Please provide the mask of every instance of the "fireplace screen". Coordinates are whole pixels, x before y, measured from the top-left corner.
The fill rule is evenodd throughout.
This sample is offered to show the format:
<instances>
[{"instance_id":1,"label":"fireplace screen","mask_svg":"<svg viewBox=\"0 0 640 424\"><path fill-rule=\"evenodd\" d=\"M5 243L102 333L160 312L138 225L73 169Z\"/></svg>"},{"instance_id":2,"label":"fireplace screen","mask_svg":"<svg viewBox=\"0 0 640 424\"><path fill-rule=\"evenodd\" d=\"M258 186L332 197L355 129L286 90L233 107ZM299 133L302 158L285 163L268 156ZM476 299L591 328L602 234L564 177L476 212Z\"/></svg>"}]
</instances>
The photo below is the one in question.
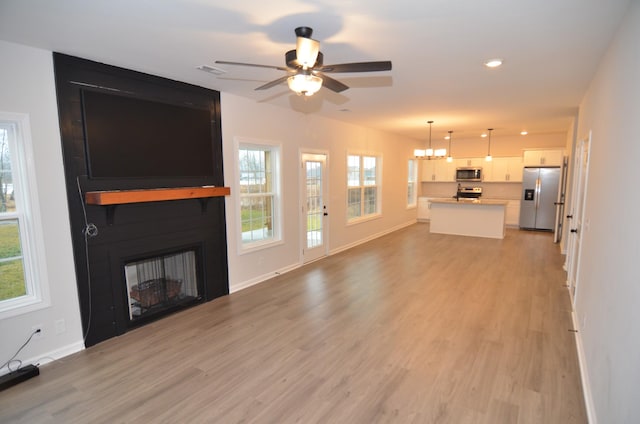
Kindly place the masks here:
<instances>
[{"instance_id":1,"label":"fireplace screen","mask_svg":"<svg viewBox=\"0 0 640 424\"><path fill-rule=\"evenodd\" d=\"M168 309L181 303L190 301L196 298L198 294L196 259L196 253L193 249L192 250L171 254L130 262L125 265L125 275L126 279L129 309L129 320L135 320Z\"/></svg>"}]
</instances>

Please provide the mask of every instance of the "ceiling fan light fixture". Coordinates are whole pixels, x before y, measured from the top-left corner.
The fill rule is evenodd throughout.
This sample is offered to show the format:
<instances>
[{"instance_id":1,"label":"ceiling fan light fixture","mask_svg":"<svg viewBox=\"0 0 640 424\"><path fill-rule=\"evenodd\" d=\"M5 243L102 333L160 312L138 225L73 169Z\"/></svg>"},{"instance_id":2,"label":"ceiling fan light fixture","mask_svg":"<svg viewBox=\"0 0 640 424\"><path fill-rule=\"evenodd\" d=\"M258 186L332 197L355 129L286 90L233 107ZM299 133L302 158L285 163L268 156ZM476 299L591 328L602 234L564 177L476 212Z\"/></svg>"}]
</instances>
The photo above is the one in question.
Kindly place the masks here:
<instances>
[{"instance_id":1,"label":"ceiling fan light fixture","mask_svg":"<svg viewBox=\"0 0 640 424\"><path fill-rule=\"evenodd\" d=\"M310 74L297 74L290 77L286 80L290 89L299 95L311 96L320 90L323 81L320 77Z\"/></svg>"},{"instance_id":2,"label":"ceiling fan light fixture","mask_svg":"<svg viewBox=\"0 0 640 424\"><path fill-rule=\"evenodd\" d=\"M319 50L319 42L310 38L301 37L297 37L296 46L296 59L299 65L306 69L313 67L315 64L318 56Z\"/></svg>"}]
</instances>

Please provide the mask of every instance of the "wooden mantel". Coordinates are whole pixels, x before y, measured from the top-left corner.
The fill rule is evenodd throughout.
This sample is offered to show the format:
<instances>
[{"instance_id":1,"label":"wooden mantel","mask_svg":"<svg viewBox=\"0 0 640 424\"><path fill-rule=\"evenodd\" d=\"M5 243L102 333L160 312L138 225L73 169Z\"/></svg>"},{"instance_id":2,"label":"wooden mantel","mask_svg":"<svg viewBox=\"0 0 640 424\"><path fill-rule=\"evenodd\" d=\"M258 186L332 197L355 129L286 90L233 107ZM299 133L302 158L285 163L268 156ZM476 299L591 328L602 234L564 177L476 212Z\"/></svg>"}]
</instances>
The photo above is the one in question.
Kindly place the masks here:
<instances>
[{"instance_id":1,"label":"wooden mantel","mask_svg":"<svg viewBox=\"0 0 640 424\"><path fill-rule=\"evenodd\" d=\"M225 187L204 186L200 187L157 188L151 189L120 190L104 191L90 191L85 193L85 204L106 206L135 203L165 201L191 199L197 199L226 196L230 195L230 187Z\"/></svg>"}]
</instances>

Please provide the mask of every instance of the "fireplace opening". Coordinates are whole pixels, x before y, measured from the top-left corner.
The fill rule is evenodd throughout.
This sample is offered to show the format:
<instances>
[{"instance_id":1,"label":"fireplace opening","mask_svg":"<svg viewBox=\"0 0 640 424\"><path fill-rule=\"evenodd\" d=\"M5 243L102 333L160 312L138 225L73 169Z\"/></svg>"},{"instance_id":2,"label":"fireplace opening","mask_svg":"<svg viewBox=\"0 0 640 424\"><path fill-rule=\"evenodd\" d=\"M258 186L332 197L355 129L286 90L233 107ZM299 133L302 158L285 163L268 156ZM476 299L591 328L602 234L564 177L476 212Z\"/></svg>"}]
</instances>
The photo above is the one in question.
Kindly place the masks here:
<instances>
[{"instance_id":1,"label":"fireplace opening","mask_svg":"<svg viewBox=\"0 0 640 424\"><path fill-rule=\"evenodd\" d=\"M199 291L200 284L198 278L197 253L195 249L174 253L170 253L148 258L127 262L124 267L129 309L129 321L133 323L168 311L200 299L201 295Z\"/></svg>"}]
</instances>

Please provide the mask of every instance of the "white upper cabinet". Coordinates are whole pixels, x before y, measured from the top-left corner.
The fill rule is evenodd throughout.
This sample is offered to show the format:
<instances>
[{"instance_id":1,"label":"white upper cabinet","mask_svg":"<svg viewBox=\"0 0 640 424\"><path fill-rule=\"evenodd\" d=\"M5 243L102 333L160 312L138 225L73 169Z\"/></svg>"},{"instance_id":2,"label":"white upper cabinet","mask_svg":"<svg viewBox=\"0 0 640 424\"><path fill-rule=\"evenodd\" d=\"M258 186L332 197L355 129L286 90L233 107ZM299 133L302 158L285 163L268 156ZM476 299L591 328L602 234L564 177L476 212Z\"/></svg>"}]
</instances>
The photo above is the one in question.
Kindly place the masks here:
<instances>
[{"instance_id":1,"label":"white upper cabinet","mask_svg":"<svg viewBox=\"0 0 640 424\"><path fill-rule=\"evenodd\" d=\"M450 182L455 181L455 163L451 162L452 163L447 162L446 159L436 159L432 160L425 160L421 161L421 181L426 182Z\"/></svg>"},{"instance_id":2,"label":"white upper cabinet","mask_svg":"<svg viewBox=\"0 0 640 424\"><path fill-rule=\"evenodd\" d=\"M562 149L553 149L549 150L524 150L524 166L562 166L563 162L564 152Z\"/></svg>"},{"instance_id":3,"label":"white upper cabinet","mask_svg":"<svg viewBox=\"0 0 640 424\"><path fill-rule=\"evenodd\" d=\"M463 158L459 159L455 159L454 163L456 164L456 167L482 167L486 166L486 161L485 163L484 158Z\"/></svg>"},{"instance_id":4,"label":"white upper cabinet","mask_svg":"<svg viewBox=\"0 0 640 424\"><path fill-rule=\"evenodd\" d=\"M436 160L420 160L421 176L421 181L428 182L436 181L436 173L435 166Z\"/></svg>"},{"instance_id":5,"label":"white upper cabinet","mask_svg":"<svg viewBox=\"0 0 640 424\"><path fill-rule=\"evenodd\" d=\"M438 160L435 167L436 169L436 181L442 181L451 182L455 181L455 171L456 167L454 162L447 162L445 158L445 160Z\"/></svg>"},{"instance_id":6,"label":"white upper cabinet","mask_svg":"<svg viewBox=\"0 0 640 424\"><path fill-rule=\"evenodd\" d=\"M494 157L491 162L486 162L483 168L484 174L484 182L507 181L509 170L508 171L509 166L508 159L510 158L504 157Z\"/></svg>"},{"instance_id":7,"label":"white upper cabinet","mask_svg":"<svg viewBox=\"0 0 640 424\"><path fill-rule=\"evenodd\" d=\"M483 167L484 175L484 182L522 182L522 170L523 166L522 157L517 156L515 157L494 157L491 162L486 162Z\"/></svg>"},{"instance_id":8,"label":"white upper cabinet","mask_svg":"<svg viewBox=\"0 0 640 424\"><path fill-rule=\"evenodd\" d=\"M507 181L514 182L522 182L523 178L523 156L517 156L513 157L508 157L508 168Z\"/></svg>"},{"instance_id":9,"label":"white upper cabinet","mask_svg":"<svg viewBox=\"0 0 640 424\"><path fill-rule=\"evenodd\" d=\"M447 162L446 159L428 160L424 160L420 161L420 180L423 182L455 182L456 167L478 167L483 169L483 182L522 182L523 165L524 165L522 156L514 156L512 157L494 157L492 161L488 162L483 158L466 158L456 159L452 162ZM555 166L555 163L558 159L562 164L562 154L559 158L544 156L544 161L551 164L546 166Z\"/></svg>"}]
</instances>

